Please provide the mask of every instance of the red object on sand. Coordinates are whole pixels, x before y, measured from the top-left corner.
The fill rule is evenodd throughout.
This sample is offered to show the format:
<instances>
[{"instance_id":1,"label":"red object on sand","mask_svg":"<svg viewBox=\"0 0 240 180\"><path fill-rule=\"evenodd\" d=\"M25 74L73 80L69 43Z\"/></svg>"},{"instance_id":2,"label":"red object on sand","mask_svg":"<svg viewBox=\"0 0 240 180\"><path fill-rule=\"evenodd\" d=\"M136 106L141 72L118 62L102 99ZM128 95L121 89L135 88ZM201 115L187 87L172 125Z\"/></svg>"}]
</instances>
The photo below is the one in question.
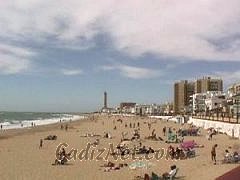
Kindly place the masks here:
<instances>
[{"instance_id":1,"label":"red object on sand","mask_svg":"<svg viewBox=\"0 0 240 180\"><path fill-rule=\"evenodd\" d=\"M186 141L182 143L181 143L180 147L184 149L191 148L189 149L193 149L196 145L196 144L193 140L191 141Z\"/></svg>"},{"instance_id":2,"label":"red object on sand","mask_svg":"<svg viewBox=\"0 0 240 180\"><path fill-rule=\"evenodd\" d=\"M220 175L217 179L216 177L216 180L240 180L240 166L237 167L230 171L226 173L221 176Z\"/></svg>"}]
</instances>

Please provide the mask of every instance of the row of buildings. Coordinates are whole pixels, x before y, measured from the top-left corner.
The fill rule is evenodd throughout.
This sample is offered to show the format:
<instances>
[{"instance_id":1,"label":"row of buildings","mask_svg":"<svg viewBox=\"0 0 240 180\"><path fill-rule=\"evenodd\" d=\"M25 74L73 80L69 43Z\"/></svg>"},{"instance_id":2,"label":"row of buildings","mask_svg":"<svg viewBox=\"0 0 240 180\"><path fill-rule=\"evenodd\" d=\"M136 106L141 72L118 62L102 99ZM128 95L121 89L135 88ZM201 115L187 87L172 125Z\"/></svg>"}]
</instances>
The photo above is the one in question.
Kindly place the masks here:
<instances>
[{"instance_id":1,"label":"row of buildings","mask_svg":"<svg viewBox=\"0 0 240 180\"><path fill-rule=\"evenodd\" d=\"M119 107L115 108L112 108L108 107L107 102L108 98L107 97L107 92L104 92L103 105L104 105L102 109L101 110L102 113L121 113L128 114L143 115L141 116L148 115L172 115L173 113L173 104L171 103L167 103L159 105L157 104L138 104L134 102L124 102L120 103Z\"/></svg>"},{"instance_id":2,"label":"row of buildings","mask_svg":"<svg viewBox=\"0 0 240 180\"><path fill-rule=\"evenodd\" d=\"M203 77L202 79L198 79L195 81L190 81L184 80L174 83L174 103L156 104L138 104L134 102L124 102L120 103L119 107L115 108L109 108L107 105L107 92L104 92L104 106L101 111L107 113L121 113L141 115L179 115L208 116L219 116L219 114L223 117L227 117L236 118L240 117L240 83L234 84L228 88L224 93L223 88L223 83L222 79L214 79L210 77Z\"/></svg>"},{"instance_id":3,"label":"row of buildings","mask_svg":"<svg viewBox=\"0 0 240 180\"><path fill-rule=\"evenodd\" d=\"M204 115L208 115L213 113L218 114L220 111L222 116L226 116L225 115L233 117L238 117L239 107L240 83L234 84L228 88L226 92L223 92L223 83L222 79L213 79L210 77L203 77L202 79L198 79L190 82L186 80L181 81L174 84L174 114L183 114L200 115L198 114Z\"/></svg>"},{"instance_id":4,"label":"row of buildings","mask_svg":"<svg viewBox=\"0 0 240 180\"><path fill-rule=\"evenodd\" d=\"M120 103L120 105L118 109L117 109L119 113L133 114L140 115L168 115L173 114L173 105L172 103L158 104L138 104L130 102L122 102L124 103Z\"/></svg>"}]
</instances>

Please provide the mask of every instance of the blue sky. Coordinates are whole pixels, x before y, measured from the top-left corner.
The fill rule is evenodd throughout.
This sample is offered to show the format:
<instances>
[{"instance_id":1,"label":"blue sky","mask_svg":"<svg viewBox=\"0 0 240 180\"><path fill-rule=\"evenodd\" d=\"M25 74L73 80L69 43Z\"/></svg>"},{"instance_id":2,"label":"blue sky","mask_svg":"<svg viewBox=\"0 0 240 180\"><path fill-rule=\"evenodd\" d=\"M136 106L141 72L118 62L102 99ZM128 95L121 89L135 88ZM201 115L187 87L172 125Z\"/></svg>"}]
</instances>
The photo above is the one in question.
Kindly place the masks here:
<instances>
[{"instance_id":1,"label":"blue sky","mask_svg":"<svg viewBox=\"0 0 240 180\"><path fill-rule=\"evenodd\" d=\"M19 111L72 111L76 112L95 111L102 107L104 90L108 92L110 106L115 106L124 101L133 101L139 103L161 103L173 100L173 82L183 79L192 80L204 76L210 76L224 79L225 88L231 84L240 81L240 19L239 12L240 2L236 0L191 1L185 0L179 2L175 0L168 2L164 0L152 1L130 1L124 0L120 2L112 0L98 1L71 1L55 0L50 2L37 0L16 0L9 2L0 2L0 110Z\"/></svg>"}]
</instances>

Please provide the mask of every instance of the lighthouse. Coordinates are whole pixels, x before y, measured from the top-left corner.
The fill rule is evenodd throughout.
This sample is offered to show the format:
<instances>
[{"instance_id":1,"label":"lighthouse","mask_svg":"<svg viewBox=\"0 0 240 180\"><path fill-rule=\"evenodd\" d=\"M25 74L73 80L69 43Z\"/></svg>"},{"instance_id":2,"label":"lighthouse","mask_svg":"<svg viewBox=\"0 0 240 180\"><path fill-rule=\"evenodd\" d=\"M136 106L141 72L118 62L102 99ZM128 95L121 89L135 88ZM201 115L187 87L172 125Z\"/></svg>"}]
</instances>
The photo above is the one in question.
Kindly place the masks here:
<instances>
[{"instance_id":1,"label":"lighthouse","mask_svg":"<svg viewBox=\"0 0 240 180\"><path fill-rule=\"evenodd\" d=\"M107 109L107 92L105 90L104 95L104 109Z\"/></svg>"}]
</instances>

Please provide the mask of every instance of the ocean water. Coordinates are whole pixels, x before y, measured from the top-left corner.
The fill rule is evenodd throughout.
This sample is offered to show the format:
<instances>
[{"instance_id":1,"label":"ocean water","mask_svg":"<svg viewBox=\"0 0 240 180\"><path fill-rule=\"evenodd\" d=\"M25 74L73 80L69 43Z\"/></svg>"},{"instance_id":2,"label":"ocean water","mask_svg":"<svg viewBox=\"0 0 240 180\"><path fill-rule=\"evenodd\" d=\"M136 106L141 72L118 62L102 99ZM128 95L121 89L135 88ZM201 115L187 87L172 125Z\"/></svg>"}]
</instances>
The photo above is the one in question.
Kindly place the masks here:
<instances>
[{"instance_id":1,"label":"ocean water","mask_svg":"<svg viewBox=\"0 0 240 180\"><path fill-rule=\"evenodd\" d=\"M32 127L32 124L35 124L36 126L50 124L59 122L60 120L64 122L65 121L73 121L79 119L85 118L85 115L77 114L56 113L51 113L33 112L0 112L0 125L2 125L3 129L14 129L21 128Z\"/></svg>"}]
</instances>

